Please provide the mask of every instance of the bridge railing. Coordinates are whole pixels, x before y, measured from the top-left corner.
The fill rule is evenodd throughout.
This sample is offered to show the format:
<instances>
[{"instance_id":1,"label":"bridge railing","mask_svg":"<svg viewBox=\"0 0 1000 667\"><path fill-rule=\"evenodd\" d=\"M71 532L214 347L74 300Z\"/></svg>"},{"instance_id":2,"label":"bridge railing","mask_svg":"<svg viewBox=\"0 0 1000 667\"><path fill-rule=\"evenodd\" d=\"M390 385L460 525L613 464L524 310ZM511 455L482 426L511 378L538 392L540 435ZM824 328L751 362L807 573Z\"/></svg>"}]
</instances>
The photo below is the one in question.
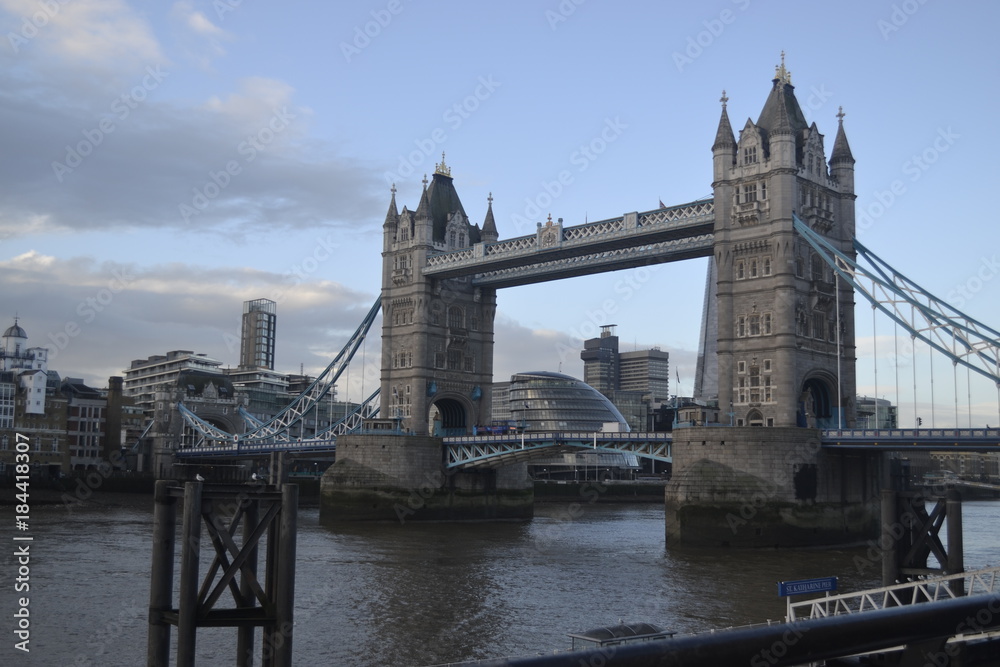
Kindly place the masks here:
<instances>
[{"instance_id":1,"label":"bridge railing","mask_svg":"<svg viewBox=\"0 0 1000 667\"><path fill-rule=\"evenodd\" d=\"M559 243L564 246L584 245L599 240L646 233L655 230L677 228L702 222L704 218L714 216L714 200L706 200L640 213L632 213L614 218L562 228L562 236ZM541 248L537 234L531 234L482 245L482 256L478 255L474 247L432 255L427 260L427 268L431 270L440 268L472 265L487 260L533 253Z\"/></svg>"},{"instance_id":2,"label":"bridge railing","mask_svg":"<svg viewBox=\"0 0 1000 667\"><path fill-rule=\"evenodd\" d=\"M918 428L916 429L827 429L821 431L823 439L847 439L870 440L874 438L885 439L973 439L1000 438L1000 428Z\"/></svg>"},{"instance_id":3,"label":"bridge railing","mask_svg":"<svg viewBox=\"0 0 1000 667\"><path fill-rule=\"evenodd\" d=\"M963 590L966 595L991 594L1000 590L1000 566L911 582L880 588L788 603L789 622L806 618L819 618L844 614L853 614L887 608L948 599L961 596Z\"/></svg>"}]
</instances>

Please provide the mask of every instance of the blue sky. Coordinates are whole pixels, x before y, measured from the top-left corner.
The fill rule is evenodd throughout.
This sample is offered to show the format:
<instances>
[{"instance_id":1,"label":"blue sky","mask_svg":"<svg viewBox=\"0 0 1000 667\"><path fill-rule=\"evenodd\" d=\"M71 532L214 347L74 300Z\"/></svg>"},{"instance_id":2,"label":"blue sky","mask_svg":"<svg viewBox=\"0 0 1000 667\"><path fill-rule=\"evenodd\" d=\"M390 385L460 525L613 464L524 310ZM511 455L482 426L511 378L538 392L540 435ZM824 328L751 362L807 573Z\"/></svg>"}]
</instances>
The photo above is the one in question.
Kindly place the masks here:
<instances>
[{"instance_id":1,"label":"blue sky","mask_svg":"<svg viewBox=\"0 0 1000 667\"><path fill-rule=\"evenodd\" d=\"M445 152L464 206L474 222L482 222L490 192L501 239L526 233L549 214L571 225L710 196L711 151L724 88L735 130L760 113L782 50L803 110L832 144L839 106L855 157L860 239L902 272L994 327L1000 327L1000 280L994 279L998 240L993 202L1000 138L996 120L1000 9L992 3L872 2L813 3L747 0L682 3L575 1L482 3L399 0L349 3L212 1L0 0L0 107L3 186L0 190L0 315L11 321L16 312L33 343L54 348L54 369L101 386L135 359L175 349L193 349L234 365L242 300L265 297L278 300L278 369L320 371L343 344L379 291L381 225L394 181L399 205L417 206L422 177ZM661 266L652 273L619 272L500 291L495 376L541 368L581 375L580 339L594 334L597 323L614 322L625 349L659 346L671 352L684 394L691 390L706 260ZM873 394L870 314L859 309L859 390ZM995 388L974 386L977 421L997 421ZM377 378L377 338L367 344L369 391ZM877 329L880 357L891 347L891 326ZM880 394L892 399L891 371L880 367ZM572 179L559 191L552 185L565 170Z\"/></svg>"}]
</instances>

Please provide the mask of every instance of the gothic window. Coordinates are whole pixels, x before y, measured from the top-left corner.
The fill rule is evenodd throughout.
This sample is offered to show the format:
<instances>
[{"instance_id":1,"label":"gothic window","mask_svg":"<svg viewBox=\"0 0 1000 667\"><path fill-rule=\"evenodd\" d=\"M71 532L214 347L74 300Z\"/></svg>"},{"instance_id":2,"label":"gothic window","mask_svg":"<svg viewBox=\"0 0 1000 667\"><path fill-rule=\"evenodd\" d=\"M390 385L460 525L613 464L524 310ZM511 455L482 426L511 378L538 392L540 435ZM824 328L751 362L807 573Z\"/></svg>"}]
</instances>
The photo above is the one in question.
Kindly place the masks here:
<instances>
[{"instance_id":1,"label":"gothic window","mask_svg":"<svg viewBox=\"0 0 1000 667\"><path fill-rule=\"evenodd\" d=\"M744 203L749 203L757 200L757 184L751 184L744 187Z\"/></svg>"},{"instance_id":2,"label":"gothic window","mask_svg":"<svg viewBox=\"0 0 1000 667\"><path fill-rule=\"evenodd\" d=\"M437 351L434 355L434 367L439 369L444 368L445 364L445 356L443 352Z\"/></svg>"},{"instance_id":3,"label":"gothic window","mask_svg":"<svg viewBox=\"0 0 1000 667\"><path fill-rule=\"evenodd\" d=\"M463 358L460 350L449 350L447 354L447 366L448 370L461 370Z\"/></svg>"},{"instance_id":4,"label":"gothic window","mask_svg":"<svg viewBox=\"0 0 1000 667\"><path fill-rule=\"evenodd\" d=\"M463 370L467 372L474 372L475 370L474 361L474 357L470 355L466 355L464 359L464 366Z\"/></svg>"},{"instance_id":5,"label":"gothic window","mask_svg":"<svg viewBox=\"0 0 1000 667\"><path fill-rule=\"evenodd\" d=\"M746 334L746 316L739 316L737 326L737 337L744 337Z\"/></svg>"},{"instance_id":6,"label":"gothic window","mask_svg":"<svg viewBox=\"0 0 1000 667\"><path fill-rule=\"evenodd\" d=\"M742 374L746 372L746 362L744 361L738 361L737 364L738 369L738 373Z\"/></svg>"},{"instance_id":7,"label":"gothic window","mask_svg":"<svg viewBox=\"0 0 1000 667\"><path fill-rule=\"evenodd\" d=\"M825 318L824 313L818 311L813 313L812 332L812 338L823 339L825 336Z\"/></svg>"},{"instance_id":8,"label":"gothic window","mask_svg":"<svg viewBox=\"0 0 1000 667\"><path fill-rule=\"evenodd\" d=\"M455 247L456 245L456 232L453 230L449 232L449 242L450 246Z\"/></svg>"},{"instance_id":9,"label":"gothic window","mask_svg":"<svg viewBox=\"0 0 1000 667\"><path fill-rule=\"evenodd\" d=\"M741 280L745 278L745 263L741 260L737 262L736 270L736 274L737 280Z\"/></svg>"},{"instance_id":10,"label":"gothic window","mask_svg":"<svg viewBox=\"0 0 1000 667\"><path fill-rule=\"evenodd\" d=\"M743 151L743 163L748 164L757 163L757 146L751 146L749 147L745 147Z\"/></svg>"},{"instance_id":11,"label":"gothic window","mask_svg":"<svg viewBox=\"0 0 1000 667\"><path fill-rule=\"evenodd\" d=\"M769 257L765 257L763 260L763 276L771 276L771 261Z\"/></svg>"},{"instance_id":12,"label":"gothic window","mask_svg":"<svg viewBox=\"0 0 1000 667\"><path fill-rule=\"evenodd\" d=\"M761 192L760 193L760 199L762 200L766 200L767 198L767 187L766 182L762 182L760 185Z\"/></svg>"},{"instance_id":13,"label":"gothic window","mask_svg":"<svg viewBox=\"0 0 1000 667\"><path fill-rule=\"evenodd\" d=\"M760 323L760 315L752 314L749 318L749 336L758 336L761 334Z\"/></svg>"},{"instance_id":14,"label":"gothic window","mask_svg":"<svg viewBox=\"0 0 1000 667\"><path fill-rule=\"evenodd\" d=\"M466 243L465 242L465 234L463 233L459 233L458 237L459 241L459 246L461 247L465 247Z\"/></svg>"},{"instance_id":15,"label":"gothic window","mask_svg":"<svg viewBox=\"0 0 1000 667\"><path fill-rule=\"evenodd\" d=\"M477 331L479 327L479 321L477 316L474 314L470 316L470 329Z\"/></svg>"},{"instance_id":16,"label":"gothic window","mask_svg":"<svg viewBox=\"0 0 1000 667\"><path fill-rule=\"evenodd\" d=\"M749 265L749 278L758 278L758 262L756 258L750 260Z\"/></svg>"},{"instance_id":17,"label":"gothic window","mask_svg":"<svg viewBox=\"0 0 1000 667\"><path fill-rule=\"evenodd\" d=\"M448 309L448 327L452 329L458 329L463 328L463 314L461 308L454 306Z\"/></svg>"},{"instance_id":18,"label":"gothic window","mask_svg":"<svg viewBox=\"0 0 1000 667\"><path fill-rule=\"evenodd\" d=\"M763 362L763 368L764 372L770 372L771 370L771 359L764 359Z\"/></svg>"},{"instance_id":19,"label":"gothic window","mask_svg":"<svg viewBox=\"0 0 1000 667\"><path fill-rule=\"evenodd\" d=\"M771 376L768 375L764 377L764 402L772 402L772 393Z\"/></svg>"},{"instance_id":20,"label":"gothic window","mask_svg":"<svg viewBox=\"0 0 1000 667\"><path fill-rule=\"evenodd\" d=\"M811 256L811 270L812 280L816 280L819 281L824 279L824 273L823 261L820 257L819 254L814 252Z\"/></svg>"},{"instance_id":21,"label":"gothic window","mask_svg":"<svg viewBox=\"0 0 1000 667\"><path fill-rule=\"evenodd\" d=\"M804 259L799 254L795 259L795 270L797 278L803 278L805 269L804 268Z\"/></svg>"},{"instance_id":22,"label":"gothic window","mask_svg":"<svg viewBox=\"0 0 1000 667\"><path fill-rule=\"evenodd\" d=\"M763 316L763 335L770 335L772 332L772 318L770 313L765 313Z\"/></svg>"}]
</instances>

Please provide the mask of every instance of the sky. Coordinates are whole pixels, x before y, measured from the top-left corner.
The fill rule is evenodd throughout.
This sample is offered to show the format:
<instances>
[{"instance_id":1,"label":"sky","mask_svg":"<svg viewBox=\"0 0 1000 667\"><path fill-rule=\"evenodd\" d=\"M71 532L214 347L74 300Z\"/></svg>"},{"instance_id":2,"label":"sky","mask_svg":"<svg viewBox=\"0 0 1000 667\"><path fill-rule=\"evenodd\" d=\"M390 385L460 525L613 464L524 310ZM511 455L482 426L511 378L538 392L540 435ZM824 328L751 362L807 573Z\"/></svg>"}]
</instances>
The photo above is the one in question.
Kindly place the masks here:
<instances>
[{"instance_id":1,"label":"sky","mask_svg":"<svg viewBox=\"0 0 1000 667\"><path fill-rule=\"evenodd\" d=\"M422 180L444 153L471 221L482 224L490 194L501 239L527 234L550 214L572 225L711 196L711 153L724 89L734 130L758 117L783 51L800 104L832 146L839 108L855 159L859 239L902 273L996 329L1000 327L997 213L987 194L996 188L1000 134L996 122L1000 4L979 2L850 0L838 3L744 0L680 3L577 0L489 3L383 0L343 3L218 0L0 0L0 323L8 327L17 315L32 344L51 348L50 368L102 388L134 360L176 349L192 350L236 366L242 301L266 297L278 302L277 370L318 374L341 348L380 292L381 228L394 182L399 206L417 207ZM673 392L691 394L707 259L501 290L498 296L495 379L525 370L558 370L582 377L578 349L603 324L616 324L623 350L657 347L671 352ZM899 399L902 414L927 415L924 369L914 396L907 358L893 365L891 324L872 324L869 307L858 305L859 392ZM959 409L938 410L937 424L999 422L995 387L973 379ZM377 385L378 337L364 345L366 371L343 381L347 397L356 399ZM952 405L952 371L949 363L937 371L938 404Z\"/></svg>"}]
</instances>

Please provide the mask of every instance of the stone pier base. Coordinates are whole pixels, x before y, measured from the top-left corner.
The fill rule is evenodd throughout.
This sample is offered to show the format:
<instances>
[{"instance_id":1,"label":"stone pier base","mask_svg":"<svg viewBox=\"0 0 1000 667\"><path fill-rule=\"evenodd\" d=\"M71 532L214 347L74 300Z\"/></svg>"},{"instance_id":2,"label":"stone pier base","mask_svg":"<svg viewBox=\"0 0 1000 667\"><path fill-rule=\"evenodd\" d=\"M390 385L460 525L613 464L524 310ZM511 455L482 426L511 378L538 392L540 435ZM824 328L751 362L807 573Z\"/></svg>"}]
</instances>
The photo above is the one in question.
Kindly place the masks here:
<instances>
[{"instance_id":1,"label":"stone pier base","mask_svg":"<svg viewBox=\"0 0 1000 667\"><path fill-rule=\"evenodd\" d=\"M367 521L477 521L530 519L533 514L533 489L524 463L493 470L455 472L444 469L442 441L434 437L390 435L348 435L338 438L336 462L322 477L320 519L324 522Z\"/></svg>"},{"instance_id":2,"label":"stone pier base","mask_svg":"<svg viewBox=\"0 0 1000 667\"><path fill-rule=\"evenodd\" d=\"M879 458L867 453L830 452L821 449L818 430L798 428L720 427L677 428L672 435L673 476L665 491L666 543L705 546L779 547L837 545L861 542L879 536Z\"/></svg>"}]
</instances>

